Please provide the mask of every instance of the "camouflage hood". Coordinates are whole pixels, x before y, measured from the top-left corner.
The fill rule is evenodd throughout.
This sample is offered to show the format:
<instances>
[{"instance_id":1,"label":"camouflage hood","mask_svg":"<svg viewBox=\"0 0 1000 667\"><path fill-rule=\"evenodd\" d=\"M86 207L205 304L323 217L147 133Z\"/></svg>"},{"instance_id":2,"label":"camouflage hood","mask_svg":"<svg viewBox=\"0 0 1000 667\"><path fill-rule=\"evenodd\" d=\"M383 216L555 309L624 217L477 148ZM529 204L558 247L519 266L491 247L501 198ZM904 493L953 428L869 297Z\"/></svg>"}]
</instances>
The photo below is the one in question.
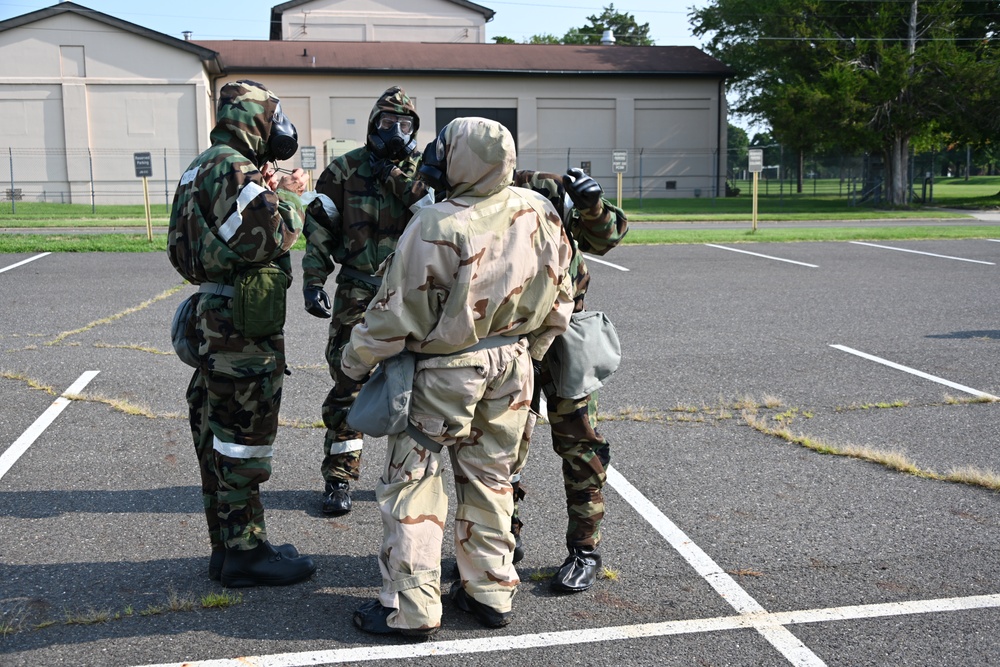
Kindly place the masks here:
<instances>
[{"instance_id":1,"label":"camouflage hood","mask_svg":"<svg viewBox=\"0 0 1000 667\"><path fill-rule=\"evenodd\" d=\"M262 158L266 152L266 141L271 131L272 121L279 99L260 84L249 80L241 80L234 83L226 83L221 90L215 126L210 135L213 144L224 144L231 147L258 166L263 162Z\"/></svg>"},{"instance_id":2,"label":"camouflage hood","mask_svg":"<svg viewBox=\"0 0 1000 667\"><path fill-rule=\"evenodd\" d=\"M468 196L485 197L497 193L512 184L513 173L516 162L516 151L513 138L508 129L496 121L478 117L457 118L443 128L442 135L444 139L446 174L450 185L448 197Z\"/></svg>"},{"instance_id":3,"label":"camouflage hood","mask_svg":"<svg viewBox=\"0 0 1000 667\"><path fill-rule=\"evenodd\" d=\"M382 94L373 107L369 117L367 135L375 134L377 130L376 122L379 115L382 111L394 114L412 116L414 120L412 136L415 140L417 130L419 129L420 119L411 100L402 89L397 86L392 86Z\"/></svg>"}]
</instances>

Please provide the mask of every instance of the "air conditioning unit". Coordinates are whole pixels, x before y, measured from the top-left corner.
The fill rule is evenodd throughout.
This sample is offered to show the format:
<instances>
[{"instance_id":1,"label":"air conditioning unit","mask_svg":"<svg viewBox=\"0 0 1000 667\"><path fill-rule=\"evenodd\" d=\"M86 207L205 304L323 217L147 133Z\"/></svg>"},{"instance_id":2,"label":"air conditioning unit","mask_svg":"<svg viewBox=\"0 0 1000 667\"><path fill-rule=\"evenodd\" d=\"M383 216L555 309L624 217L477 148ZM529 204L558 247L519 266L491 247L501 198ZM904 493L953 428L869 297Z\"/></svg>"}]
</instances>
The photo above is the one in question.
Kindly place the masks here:
<instances>
[{"instance_id":1,"label":"air conditioning unit","mask_svg":"<svg viewBox=\"0 0 1000 667\"><path fill-rule=\"evenodd\" d=\"M349 139L339 139L333 138L324 141L324 158L327 165L334 159L350 151L362 146L361 142Z\"/></svg>"}]
</instances>

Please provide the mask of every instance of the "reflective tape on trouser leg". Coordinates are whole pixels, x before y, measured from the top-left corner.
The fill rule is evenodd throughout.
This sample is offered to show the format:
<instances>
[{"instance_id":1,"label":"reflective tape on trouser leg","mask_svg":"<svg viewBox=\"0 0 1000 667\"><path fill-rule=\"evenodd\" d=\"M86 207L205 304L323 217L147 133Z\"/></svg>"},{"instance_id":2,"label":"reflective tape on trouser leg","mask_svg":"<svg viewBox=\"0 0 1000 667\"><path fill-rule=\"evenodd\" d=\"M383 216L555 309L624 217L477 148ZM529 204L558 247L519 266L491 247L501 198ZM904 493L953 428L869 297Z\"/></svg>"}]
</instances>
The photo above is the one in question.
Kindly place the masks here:
<instances>
[{"instance_id":1,"label":"reflective tape on trouser leg","mask_svg":"<svg viewBox=\"0 0 1000 667\"><path fill-rule=\"evenodd\" d=\"M363 446L363 439L360 438L343 441L330 443L329 452L332 455L362 450Z\"/></svg>"}]
</instances>

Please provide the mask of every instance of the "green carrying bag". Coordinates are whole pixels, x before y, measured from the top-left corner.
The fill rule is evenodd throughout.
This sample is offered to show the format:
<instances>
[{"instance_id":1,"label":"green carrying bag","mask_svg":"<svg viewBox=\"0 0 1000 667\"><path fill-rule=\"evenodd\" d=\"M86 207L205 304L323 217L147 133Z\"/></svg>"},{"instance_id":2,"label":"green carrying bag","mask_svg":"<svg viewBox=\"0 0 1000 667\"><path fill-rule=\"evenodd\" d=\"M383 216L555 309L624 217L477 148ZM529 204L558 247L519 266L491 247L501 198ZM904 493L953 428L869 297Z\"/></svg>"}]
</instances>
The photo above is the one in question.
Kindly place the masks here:
<instances>
[{"instance_id":1,"label":"green carrying bag","mask_svg":"<svg viewBox=\"0 0 1000 667\"><path fill-rule=\"evenodd\" d=\"M234 327L243 335L249 338L257 338L275 335L282 332L286 316L286 297L289 280L288 276L278 268L273 266L262 266L243 271L238 275L234 285L233 308Z\"/></svg>"}]
</instances>

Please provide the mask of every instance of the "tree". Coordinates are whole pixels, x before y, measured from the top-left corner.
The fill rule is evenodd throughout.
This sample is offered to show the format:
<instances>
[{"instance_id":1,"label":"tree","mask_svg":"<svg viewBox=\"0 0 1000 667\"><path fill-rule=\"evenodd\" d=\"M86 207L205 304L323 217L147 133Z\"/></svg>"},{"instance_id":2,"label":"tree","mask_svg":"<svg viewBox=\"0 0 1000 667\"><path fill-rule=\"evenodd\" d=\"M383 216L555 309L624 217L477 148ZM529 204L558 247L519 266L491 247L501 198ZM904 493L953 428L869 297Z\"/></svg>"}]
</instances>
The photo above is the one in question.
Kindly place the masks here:
<instances>
[{"instance_id":1,"label":"tree","mask_svg":"<svg viewBox=\"0 0 1000 667\"><path fill-rule=\"evenodd\" d=\"M746 131L739 127L729 123L727 130L727 143L728 159L727 178L734 178L737 173L746 168L748 157L749 139Z\"/></svg>"},{"instance_id":2,"label":"tree","mask_svg":"<svg viewBox=\"0 0 1000 667\"><path fill-rule=\"evenodd\" d=\"M617 45L632 46L647 46L655 44L649 37L649 23L638 25L633 14L616 12L613 3L604 8L603 14L586 17L590 23L582 27L569 29L561 39L548 33L534 35L524 43L535 44L599 45L605 30L612 29Z\"/></svg>"},{"instance_id":3,"label":"tree","mask_svg":"<svg viewBox=\"0 0 1000 667\"><path fill-rule=\"evenodd\" d=\"M919 0L857 2L828 0L718 0L689 14L695 36L712 35L705 50L734 69L737 74L727 85L740 97L733 110L769 124L776 140L798 154L800 166L803 152L836 146L878 154L885 165L884 189L890 205L907 203L909 154L911 141L935 135L942 140L982 143L1000 137L1000 121L994 111L1000 98L1000 46L994 38L1000 28L1000 0Z\"/></svg>"},{"instance_id":4,"label":"tree","mask_svg":"<svg viewBox=\"0 0 1000 667\"><path fill-rule=\"evenodd\" d=\"M604 8L603 14L587 16L590 24L578 29L572 29L565 35L563 44L599 44L605 30L612 30L616 40L616 45L631 46L649 46L655 44L649 37L649 23L638 25L633 14L616 12L613 2Z\"/></svg>"},{"instance_id":5,"label":"tree","mask_svg":"<svg viewBox=\"0 0 1000 667\"><path fill-rule=\"evenodd\" d=\"M512 44L516 43L515 40L505 36L496 36L492 39L494 39L494 43L499 44Z\"/></svg>"}]
</instances>

